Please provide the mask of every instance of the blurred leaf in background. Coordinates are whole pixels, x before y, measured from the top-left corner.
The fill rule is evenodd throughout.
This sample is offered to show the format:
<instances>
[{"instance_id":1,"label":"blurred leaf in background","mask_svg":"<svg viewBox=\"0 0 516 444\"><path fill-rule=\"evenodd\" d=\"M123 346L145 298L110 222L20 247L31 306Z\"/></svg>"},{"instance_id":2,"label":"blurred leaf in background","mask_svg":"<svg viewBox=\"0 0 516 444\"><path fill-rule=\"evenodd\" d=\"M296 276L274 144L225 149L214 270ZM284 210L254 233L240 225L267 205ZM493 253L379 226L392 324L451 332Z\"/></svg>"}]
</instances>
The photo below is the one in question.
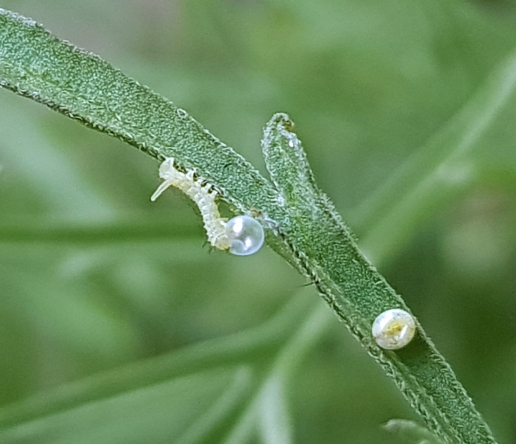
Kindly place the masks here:
<instances>
[{"instance_id":1,"label":"blurred leaf in background","mask_svg":"<svg viewBox=\"0 0 516 444\"><path fill-rule=\"evenodd\" d=\"M299 290L305 281L269 250L245 259L208 251L197 212L181 193L169 192L154 205L148 199L158 183L156 163L135 150L3 90L0 94L0 404L6 406L0 418L5 443L276 442L317 443L398 443L380 427L392 418L413 418L413 414L386 377L333 318L313 290ZM261 128L274 111L290 112L318 179L360 238L367 229L353 221L361 204L468 102L490 73L516 46L516 6L513 1L339 0L182 0L90 0L3 0L0 6L38 20L56 35L102 56L126 73L174 101L263 171L260 149ZM515 268L516 264L516 108L507 107L475 144L471 154L479 179L446 207L431 212L415 234L380 266L387 278L404 297L455 370L502 444L516 441L516 334ZM290 384L272 379L274 364L296 349L295 338L312 337L304 346L306 355ZM306 326L293 323L302 312L307 320Z\"/></svg>"}]
</instances>

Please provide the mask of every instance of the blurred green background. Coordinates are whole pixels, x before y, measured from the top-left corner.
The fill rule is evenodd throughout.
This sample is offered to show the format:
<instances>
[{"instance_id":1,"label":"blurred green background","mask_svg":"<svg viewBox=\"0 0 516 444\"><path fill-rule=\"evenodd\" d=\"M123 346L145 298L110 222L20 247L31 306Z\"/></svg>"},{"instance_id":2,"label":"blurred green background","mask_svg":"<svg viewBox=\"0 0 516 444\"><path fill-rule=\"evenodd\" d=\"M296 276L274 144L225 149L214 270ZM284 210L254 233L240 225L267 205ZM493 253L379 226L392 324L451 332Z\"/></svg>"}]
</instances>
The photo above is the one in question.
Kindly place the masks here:
<instances>
[{"instance_id":1,"label":"blurred green background","mask_svg":"<svg viewBox=\"0 0 516 444\"><path fill-rule=\"evenodd\" d=\"M297 322L324 304L303 279L269 249L246 259L209 251L195 206L177 192L169 192L154 205L148 200L158 183L156 162L134 149L2 89L0 97L0 400L5 443L116 443L223 442L229 435L241 443L397 443L401 441L380 428L391 418L416 418L392 384L331 314L324 322L326 329L309 344L278 411L284 425L264 415L257 419L249 413L269 374L271 363L295 334ZM40 21L57 36L97 54L183 108L224 141L235 148L265 174L260 148L261 128L274 112L285 111L294 119L321 188L328 193L359 239L366 234L356 215L362 204L467 103L489 75L516 47L516 2L509 0L484 1L370 0L109 0L1 0L0 6ZM428 209L425 219L378 267L413 309L502 443L516 443L516 103L513 97L474 146L470 158L479 174L476 182L445 205ZM285 329L266 322L286 312ZM265 345L253 348L249 343L262 336ZM303 307L303 314L289 314L295 306ZM224 347L235 338L232 354Z\"/></svg>"}]
</instances>

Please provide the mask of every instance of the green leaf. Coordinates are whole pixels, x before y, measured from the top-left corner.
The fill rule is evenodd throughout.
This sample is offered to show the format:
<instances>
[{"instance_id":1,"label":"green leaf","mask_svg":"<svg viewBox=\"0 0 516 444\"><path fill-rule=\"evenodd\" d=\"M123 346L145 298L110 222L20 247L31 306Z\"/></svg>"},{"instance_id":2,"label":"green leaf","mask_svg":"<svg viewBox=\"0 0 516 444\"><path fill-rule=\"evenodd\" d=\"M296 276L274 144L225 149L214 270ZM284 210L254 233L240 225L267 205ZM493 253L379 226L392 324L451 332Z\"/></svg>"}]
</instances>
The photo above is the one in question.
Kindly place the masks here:
<instances>
[{"instance_id":1,"label":"green leaf","mask_svg":"<svg viewBox=\"0 0 516 444\"><path fill-rule=\"evenodd\" d=\"M59 41L35 22L4 10L0 10L0 36L2 43L0 50L0 85L13 91L42 103L57 111L90 127L118 138L161 160L173 156L181 168L195 168L202 177L216 184L226 200L241 210L249 212L252 206L257 210L270 206L276 194L271 186L248 162L206 130L186 112L119 71L96 56Z\"/></svg>"},{"instance_id":2,"label":"green leaf","mask_svg":"<svg viewBox=\"0 0 516 444\"><path fill-rule=\"evenodd\" d=\"M269 156L268 167L274 176L279 177L284 169L283 177L293 182L291 187L306 195L296 196L296 202L311 203L307 205L299 204L288 207L289 217L276 228L286 234L292 243L291 247L301 260L308 275L323 296L369 353L397 383L399 388L415 409L427 423L429 428L446 442L495 442L487 426L483 421L449 366L419 324L416 339L402 350L390 351L380 348L371 337L371 322L383 311L396 307L409 311L403 301L359 251L350 235L323 194L314 199L317 193L311 183L311 175L298 173L308 167L305 157L293 155L288 149L292 135L280 127L271 140L275 148L266 147L266 153L274 152L276 156ZM274 127L278 122L278 118L273 118L269 125ZM285 119L280 115L279 124L284 125ZM289 189L288 184L281 184L282 190Z\"/></svg>"},{"instance_id":3,"label":"green leaf","mask_svg":"<svg viewBox=\"0 0 516 444\"><path fill-rule=\"evenodd\" d=\"M313 208L313 204L318 200L321 194L317 187L305 153L297 136L293 131L294 124L286 114L278 113L272 117L265 127L262 143L262 149L267 167L272 180L278 190L288 205L294 208L301 206Z\"/></svg>"}]
</instances>

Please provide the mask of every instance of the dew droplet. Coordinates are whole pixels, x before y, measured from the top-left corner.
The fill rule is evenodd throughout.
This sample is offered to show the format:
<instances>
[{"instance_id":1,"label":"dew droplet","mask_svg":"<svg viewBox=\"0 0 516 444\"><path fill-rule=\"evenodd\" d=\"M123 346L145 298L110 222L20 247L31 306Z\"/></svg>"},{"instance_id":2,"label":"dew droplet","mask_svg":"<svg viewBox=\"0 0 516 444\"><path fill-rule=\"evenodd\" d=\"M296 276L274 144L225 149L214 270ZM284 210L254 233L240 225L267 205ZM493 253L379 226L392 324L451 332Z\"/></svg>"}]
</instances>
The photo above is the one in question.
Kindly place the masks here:
<instances>
[{"instance_id":1,"label":"dew droplet","mask_svg":"<svg viewBox=\"0 0 516 444\"><path fill-rule=\"evenodd\" d=\"M264 242L264 232L263 228L259 222L251 217L243 215L230 219L226 224L225 232L229 242L231 254L242 256L250 255L258 251L262 246Z\"/></svg>"}]
</instances>

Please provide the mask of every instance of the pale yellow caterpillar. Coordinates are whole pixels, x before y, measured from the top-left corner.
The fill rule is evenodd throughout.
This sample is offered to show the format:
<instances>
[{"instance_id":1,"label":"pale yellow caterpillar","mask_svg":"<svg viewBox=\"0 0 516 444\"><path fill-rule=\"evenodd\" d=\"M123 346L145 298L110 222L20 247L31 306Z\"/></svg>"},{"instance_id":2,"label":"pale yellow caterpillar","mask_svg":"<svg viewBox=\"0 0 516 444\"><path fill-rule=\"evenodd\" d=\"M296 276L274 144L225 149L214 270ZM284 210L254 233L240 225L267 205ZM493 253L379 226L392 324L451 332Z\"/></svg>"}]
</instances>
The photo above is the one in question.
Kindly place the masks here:
<instances>
[{"instance_id":1,"label":"pale yellow caterpillar","mask_svg":"<svg viewBox=\"0 0 516 444\"><path fill-rule=\"evenodd\" d=\"M159 169L159 176L164 180L156 190L151 197L151 201L155 201L165 190L171 186L176 187L188 196L198 207L201 214L208 239L211 245L222 250L230 249L230 244L225 231L227 220L221 217L215 200L217 193L210 184L204 184L199 180L195 178L193 170L189 170L186 174L180 171L175 168L173 158L167 158L161 165Z\"/></svg>"}]
</instances>

